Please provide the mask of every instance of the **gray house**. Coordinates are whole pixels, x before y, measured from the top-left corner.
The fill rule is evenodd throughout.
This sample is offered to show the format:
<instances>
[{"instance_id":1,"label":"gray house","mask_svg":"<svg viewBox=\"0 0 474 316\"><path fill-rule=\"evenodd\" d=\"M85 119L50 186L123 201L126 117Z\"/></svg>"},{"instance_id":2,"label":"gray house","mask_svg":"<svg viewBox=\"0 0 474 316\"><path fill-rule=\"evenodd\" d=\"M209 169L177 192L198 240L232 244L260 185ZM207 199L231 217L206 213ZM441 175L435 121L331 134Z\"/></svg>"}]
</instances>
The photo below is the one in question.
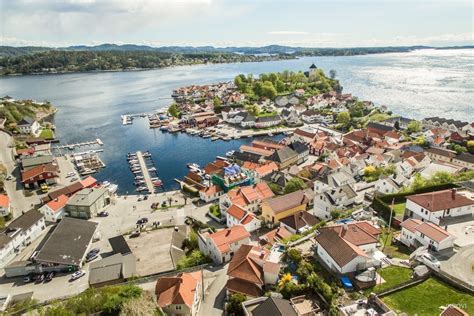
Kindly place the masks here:
<instances>
[{"instance_id":1,"label":"gray house","mask_svg":"<svg viewBox=\"0 0 474 316\"><path fill-rule=\"evenodd\" d=\"M104 207L110 203L110 196L109 192L107 188L102 187L100 188L87 188L80 191L70 198L65 208L66 215L72 217L76 218L89 219L92 217L96 216L98 212L102 211Z\"/></svg>"}]
</instances>

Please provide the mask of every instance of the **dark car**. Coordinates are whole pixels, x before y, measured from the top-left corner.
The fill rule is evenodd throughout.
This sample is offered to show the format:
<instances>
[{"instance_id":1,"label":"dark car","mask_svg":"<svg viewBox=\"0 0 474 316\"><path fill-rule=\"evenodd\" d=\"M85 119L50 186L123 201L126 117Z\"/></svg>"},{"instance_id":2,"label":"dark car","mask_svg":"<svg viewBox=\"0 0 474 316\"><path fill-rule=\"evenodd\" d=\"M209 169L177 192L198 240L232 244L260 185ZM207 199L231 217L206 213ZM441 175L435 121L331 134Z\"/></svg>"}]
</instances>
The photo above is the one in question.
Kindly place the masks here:
<instances>
[{"instance_id":1,"label":"dark car","mask_svg":"<svg viewBox=\"0 0 474 316\"><path fill-rule=\"evenodd\" d=\"M38 274L35 279L35 283L38 284L43 282L46 276L46 273L40 273L42 274Z\"/></svg>"},{"instance_id":2,"label":"dark car","mask_svg":"<svg viewBox=\"0 0 474 316\"><path fill-rule=\"evenodd\" d=\"M92 249L87 253L86 257L90 256L94 254L98 254L100 251L100 249L98 248L94 248Z\"/></svg>"},{"instance_id":3,"label":"dark car","mask_svg":"<svg viewBox=\"0 0 474 316\"><path fill-rule=\"evenodd\" d=\"M140 236L140 232L141 231L137 230L133 232L132 232L129 237L130 238L135 238Z\"/></svg>"},{"instance_id":4,"label":"dark car","mask_svg":"<svg viewBox=\"0 0 474 316\"><path fill-rule=\"evenodd\" d=\"M110 214L106 211L102 211L96 214L98 215L96 216L101 217L106 217Z\"/></svg>"},{"instance_id":5,"label":"dark car","mask_svg":"<svg viewBox=\"0 0 474 316\"><path fill-rule=\"evenodd\" d=\"M56 273L57 272L51 271L53 272L49 272L46 276L44 282L50 282L54 277Z\"/></svg>"},{"instance_id":6,"label":"dark car","mask_svg":"<svg viewBox=\"0 0 474 316\"><path fill-rule=\"evenodd\" d=\"M92 254L88 254L86 257L86 262L88 262L92 261L97 258L98 258L99 254L97 253L90 253Z\"/></svg>"},{"instance_id":7,"label":"dark car","mask_svg":"<svg viewBox=\"0 0 474 316\"><path fill-rule=\"evenodd\" d=\"M23 278L23 282L26 283L30 283L34 281L35 279L35 275L32 273L29 274Z\"/></svg>"},{"instance_id":8,"label":"dark car","mask_svg":"<svg viewBox=\"0 0 474 316\"><path fill-rule=\"evenodd\" d=\"M144 224L148 222L148 218L144 217L144 218L139 219L136 224L139 225L140 225Z\"/></svg>"}]
</instances>

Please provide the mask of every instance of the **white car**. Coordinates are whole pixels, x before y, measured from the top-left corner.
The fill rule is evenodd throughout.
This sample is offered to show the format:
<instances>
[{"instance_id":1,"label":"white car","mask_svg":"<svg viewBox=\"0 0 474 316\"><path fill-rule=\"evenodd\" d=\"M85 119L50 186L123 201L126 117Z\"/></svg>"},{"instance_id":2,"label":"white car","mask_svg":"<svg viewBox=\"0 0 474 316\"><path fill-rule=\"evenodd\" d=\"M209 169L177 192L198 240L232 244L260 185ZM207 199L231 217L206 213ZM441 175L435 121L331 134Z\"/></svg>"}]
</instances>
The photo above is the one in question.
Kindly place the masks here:
<instances>
[{"instance_id":1,"label":"white car","mask_svg":"<svg viewBox=\"0 0 474 316\"><path fill-rule=\"evenodd\" d=\"M69 172L68 174L67 172L66 178L75 176L75 173L73 172Z\"/></svg>"},{"instance_id":2,"label":"white car","mask_svg":"<svg viewBox=\"0 0 474 316\"><path fill-rule=\"evenodd\" d=\"M440 269L440 262L432 255L428 253L424 253L418 257L418 260L427 266L433 269L438 270Z\"/></svg>"},{"instance_id":3,"label":"white car","mask_svg":"<svg viewBox=\"0 0 474 316\"><path fill-rule=\"evenodd\" d=\"M72 281L76 280L80 278L86 274L85 271L81 270L74 272L71 276L71 277L70 281Z\"/></svg>"}]
</instances>

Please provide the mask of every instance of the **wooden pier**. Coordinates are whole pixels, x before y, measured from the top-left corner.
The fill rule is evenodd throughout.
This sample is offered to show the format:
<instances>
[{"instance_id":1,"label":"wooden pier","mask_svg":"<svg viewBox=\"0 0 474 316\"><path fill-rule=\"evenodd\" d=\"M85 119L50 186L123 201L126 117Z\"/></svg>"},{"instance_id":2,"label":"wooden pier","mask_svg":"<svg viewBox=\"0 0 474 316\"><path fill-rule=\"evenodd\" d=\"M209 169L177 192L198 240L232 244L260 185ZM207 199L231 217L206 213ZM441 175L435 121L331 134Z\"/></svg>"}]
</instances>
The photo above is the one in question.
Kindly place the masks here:
<instances>
[{"instance_id":1,"label":"wooden pier","mask_svg":"<svg viewBox=\"0 0 474 316\"><path fill-rule=\"evenodd\" d=\"M155 192L155 187L152 180L149 172L148 167L143 156L143 154L141 151L137 151L136 153L138 161L140 165L144 179L146 185L150 194L156 193Z\"/></svg>"},{"instance_id":2,"label":"wooden pier","mask_svg":"<svg viewBox=\"0 0 474 316\"><path fill-rule=\"evenodd\" d=\"M103 144L102 140L98 138L96 140L92 141L85 142L79 143L69 144L57 146L55 146L51 149L61 150L62 149L66 149L73 150L80 147L91 146L97 145L102 146Z\"/></svg>"}]
</instances>

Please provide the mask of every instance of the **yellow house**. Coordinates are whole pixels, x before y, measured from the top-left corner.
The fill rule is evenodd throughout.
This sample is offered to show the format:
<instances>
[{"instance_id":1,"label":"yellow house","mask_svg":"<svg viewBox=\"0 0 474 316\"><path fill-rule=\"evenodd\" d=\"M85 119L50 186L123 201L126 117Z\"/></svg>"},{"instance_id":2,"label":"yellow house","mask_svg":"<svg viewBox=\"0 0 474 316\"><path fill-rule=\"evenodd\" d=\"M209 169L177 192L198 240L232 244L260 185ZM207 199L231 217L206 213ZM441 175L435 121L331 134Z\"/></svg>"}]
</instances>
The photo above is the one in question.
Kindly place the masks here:
<instances>
[{"instance_id":1,"label":"yellow house","mask_svg":"<svg viewBox=\"0 0 474 316\"><path fill-rule=\"evenodd\" d=\"M266 222L270 222L276 224L283 218L305 210L309 201L302 190L300 190L288 194L272 198L267 200L263 202L262 207L262 216Z\"/></svg>"}]
</instances>

